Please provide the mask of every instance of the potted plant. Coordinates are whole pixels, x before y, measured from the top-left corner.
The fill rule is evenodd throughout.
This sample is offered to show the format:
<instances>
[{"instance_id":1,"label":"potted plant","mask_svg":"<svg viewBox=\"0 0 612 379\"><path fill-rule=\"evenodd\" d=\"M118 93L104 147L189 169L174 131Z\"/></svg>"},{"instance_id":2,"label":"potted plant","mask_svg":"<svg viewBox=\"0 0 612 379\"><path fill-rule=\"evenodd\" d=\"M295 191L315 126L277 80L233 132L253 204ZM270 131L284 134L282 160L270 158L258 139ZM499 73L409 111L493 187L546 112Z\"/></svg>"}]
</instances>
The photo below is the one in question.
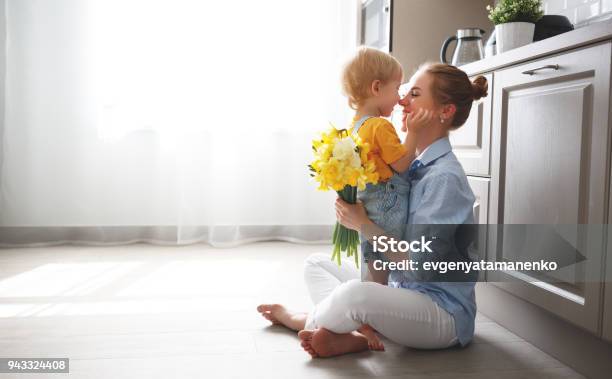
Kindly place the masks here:
<instances>
[{"instance_id":1,"label":"potted plant","mask_svg":"<svg viewBox=\"0 0 612 379\"><path fill-rule=\"evenodd\" d=\"M489 19L494 23L495 27L497 50L497 54L531 43L533 39L535 24L543 15L541 0L500 0L495 7L487 6L489 13Z\"/></svg>"}]
</instances>

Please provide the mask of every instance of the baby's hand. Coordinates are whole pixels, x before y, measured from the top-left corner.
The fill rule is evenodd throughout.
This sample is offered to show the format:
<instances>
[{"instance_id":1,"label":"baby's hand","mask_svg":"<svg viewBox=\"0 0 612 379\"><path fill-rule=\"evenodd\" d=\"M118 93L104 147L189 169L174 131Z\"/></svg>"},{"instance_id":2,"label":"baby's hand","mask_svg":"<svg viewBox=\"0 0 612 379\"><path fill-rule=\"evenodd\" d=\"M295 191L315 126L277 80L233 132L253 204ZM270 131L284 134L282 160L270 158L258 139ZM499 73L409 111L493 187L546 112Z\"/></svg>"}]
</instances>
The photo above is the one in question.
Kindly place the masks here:
<instances>
[{"instance_id":1,"label":"baby's hand","mask_svg":"<svg viewBox=\"0 0 612 379\"><path fill-rule=\"evenodd\" d=\"M411 132L417 132L421 131L424 127L428 126L433 118L433 111L422 109L424 108L419 108L418 111L410 113L404 115L404 122L401 130L404 132L408 131Z\"/></svg>"}]
</instances>

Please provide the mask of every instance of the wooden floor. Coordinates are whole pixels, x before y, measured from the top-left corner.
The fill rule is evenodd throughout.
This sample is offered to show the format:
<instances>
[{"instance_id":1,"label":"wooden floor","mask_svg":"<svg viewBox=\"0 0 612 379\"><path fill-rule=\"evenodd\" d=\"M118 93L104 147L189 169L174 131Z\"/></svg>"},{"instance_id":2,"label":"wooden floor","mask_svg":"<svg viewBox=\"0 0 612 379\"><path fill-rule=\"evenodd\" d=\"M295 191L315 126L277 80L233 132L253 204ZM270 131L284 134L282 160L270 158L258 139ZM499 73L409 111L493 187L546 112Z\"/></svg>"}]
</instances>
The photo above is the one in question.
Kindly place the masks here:
<instances>
[{"instance_id":1,"label":"wooden floor","mask_svg":"<svg viewBox=\"0 0 612 379\"><path fill-rule=\"evenodd\" d=\"M368 352L330 359L312 359L301 349L296 335L280 327L271 326L257 314L254 307L261 302L282 302L297 310L308 310L311 305L302 278L302 261L311 252L329 251L329 247L272 242L255 244L229 249L216 249L206 246L166 247L141 244L116 247L80 247L72 246L0 250L0 357L70 357L70 378L310 378L488 378L582 378L579 374L482 315L478 315L475 339L467 348L427 351L404 348L386 341L387 352ZM0 374L0 378L23 378L25 375ZM65 377L69 374L54 374L31 377Z\"/></svg>"}]
</instances>

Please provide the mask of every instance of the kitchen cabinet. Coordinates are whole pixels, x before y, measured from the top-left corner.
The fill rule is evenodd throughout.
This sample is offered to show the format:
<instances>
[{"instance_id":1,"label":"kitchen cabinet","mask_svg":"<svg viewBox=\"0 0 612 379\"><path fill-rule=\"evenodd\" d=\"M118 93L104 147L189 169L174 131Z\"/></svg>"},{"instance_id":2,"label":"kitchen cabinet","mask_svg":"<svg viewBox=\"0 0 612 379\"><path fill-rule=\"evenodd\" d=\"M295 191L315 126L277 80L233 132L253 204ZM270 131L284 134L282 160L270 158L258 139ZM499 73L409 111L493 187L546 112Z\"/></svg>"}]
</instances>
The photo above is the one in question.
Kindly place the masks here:
<instances>
[{"instance_id":1,"label":"kitchen cabinet","mask_svg":"<svg viewBox=\"0 0 612 379\"><path fill-rule=\"evenodd\" d=\"M485 282L476 286L476 297L479 310L517 335L588 377L608 377L611 365L609 358L612 348L612 159L611 80L612 25L612 21L596 23L459 67L471 77L482 74L492 75L488 94L492 97L489 175L467 174L475 194L474 178L489 180L486 256L488 261L531 261L556 249L542 248L532 243L544 240L538 232L560 231L562 246L577 250L587 259L552 273L520 271L486 271Z\"/></svg>"},{"instance_id":2,"label":"kitchen cabinet","mask_svg":"<svg viewBox=\"0 0 612 379\"><path fill-rule=\"evenodd\" d=\"M607 249L606 270L604 287L604 299L602 333L603 338L609 342L612 342L612 241L610 240L612 237L612 225L608 224L607 227ZM612 220L612 203L609 201L608 220ZM610 179L612 182L612 175Z\"/></svg>"},{"instance_id":3,"label":"kitchen cabinet","mask_svg":"<svg viewBox=\"0 0 612 379\"><path fill-rule=\"evenodd\" d=\"M473 208L475 224L480 224L476 241L476 250L481 259L486 259L486 249L487 227L481 225L488 224L488 212L490 181L490 149L491 121L493 73L483 74L487 79L489 87L489 96L474 102L469 116L463 126L450 132L449 139L454 152L467 175L469 184L475 197L475 202ZM486 274L483 270L480 274L479 280L484 281ZM470 80L475 79L471 76Z\"/></svg>"},{"instance_id":4,"label":"kitchen cabinet","mask_svg":"<svg viewBox=\"0 0 612 379\"><path fill-rule=\"evenodd\" d=\"M594 225L604 225L609 219L604 204L608 203L608 168L610 139L609 128L611 42L605 42L495 71L494 76L491 146L491 175L488 222L492 224L535 224L574 225L574 231L567 234L567 239L587 260L569 267L554 277L533 277L521 272L487 272L487 279L506 290L596 334L600 334L600 319L602 315L603 265L605 261L604 233ZM491 261L509 260L513 258L513 245L499 228L488 229L487 250ZM539 238L526 231L526 237L530 241ZM580 227L576 224L592 224L594 227ZM606 332L611 333L608 320ZM605 306L611 307L609 300Z\"/></svg>"},{"instance_id":5,"label":"kitchen cabinet","mask_svg":"<svg viewBox=\"0 0 612 379\"><path fill-rule=\"evenodd\" d=\"M469 117L464 125L450 133L450 140L453 147L453 151L462 165L467 175L489 176L490 164L490 149L492 97L490 92L489 96L473 103L472 109ZM487 79L490 91L493 87L493 74L484 75Z\"/></svg>"},{"instance_id":6,"label":"kitchen cabinet","mask_svg":"<svg viewBox=\"0 0 612 379\"><path fill-rule=\"evenodd\" d=\"M487 260L487 254L486 250L487 244L487 233L488 213L489 195L490 179L480 177L468 176L468 183L470 186L475 197L475 200L473 208L474 212L474 223L479 224L475 244L475 254L476 252L481 260ZM486 281L486 272L482 270L479 274L479 281Z\"/></svg>"},{"instance_id":7,"label":"kitchen cabinet","mask_svg":"<svg viewBox=\"0 0 612 379\"><path fill-rule=\"evenodd\" d=\"M468 176L468 182L476 199L474 205L474 224L488 224L488 207L489 191L490 179L471 176Z\"/></svg>"}]
</instances>

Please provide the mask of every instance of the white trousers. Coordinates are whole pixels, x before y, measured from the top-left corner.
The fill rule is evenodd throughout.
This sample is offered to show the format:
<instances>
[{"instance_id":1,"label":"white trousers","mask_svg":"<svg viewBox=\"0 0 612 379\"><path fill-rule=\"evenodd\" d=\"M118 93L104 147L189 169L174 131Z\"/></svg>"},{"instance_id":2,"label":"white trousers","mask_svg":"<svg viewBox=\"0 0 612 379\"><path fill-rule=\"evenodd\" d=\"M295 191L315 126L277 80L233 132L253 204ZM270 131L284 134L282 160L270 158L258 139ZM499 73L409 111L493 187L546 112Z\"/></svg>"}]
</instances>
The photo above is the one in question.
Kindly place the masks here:
<instances>
[{"instance_id":1,"label":"white trousers","mask_svg":"<svg viewBox=\"0 0 612 379\"><path fill-rule=\"evenodd\" d=\"M428 296L417 291L400 288L393 288L373 282L361 282L359 270L351 259L344 259L341 266L331 260L329 254L311 254L305 261L304 278L315 307L308 315L305 328L310 330L321 327L336 333L348 333L356 330L363 324L368 324L387 338L399 344L409 347L427 349L445 348L454 345L458 342L455 329L454 318L445 310L440 307Z\"/></svg>"}]
</instances>

